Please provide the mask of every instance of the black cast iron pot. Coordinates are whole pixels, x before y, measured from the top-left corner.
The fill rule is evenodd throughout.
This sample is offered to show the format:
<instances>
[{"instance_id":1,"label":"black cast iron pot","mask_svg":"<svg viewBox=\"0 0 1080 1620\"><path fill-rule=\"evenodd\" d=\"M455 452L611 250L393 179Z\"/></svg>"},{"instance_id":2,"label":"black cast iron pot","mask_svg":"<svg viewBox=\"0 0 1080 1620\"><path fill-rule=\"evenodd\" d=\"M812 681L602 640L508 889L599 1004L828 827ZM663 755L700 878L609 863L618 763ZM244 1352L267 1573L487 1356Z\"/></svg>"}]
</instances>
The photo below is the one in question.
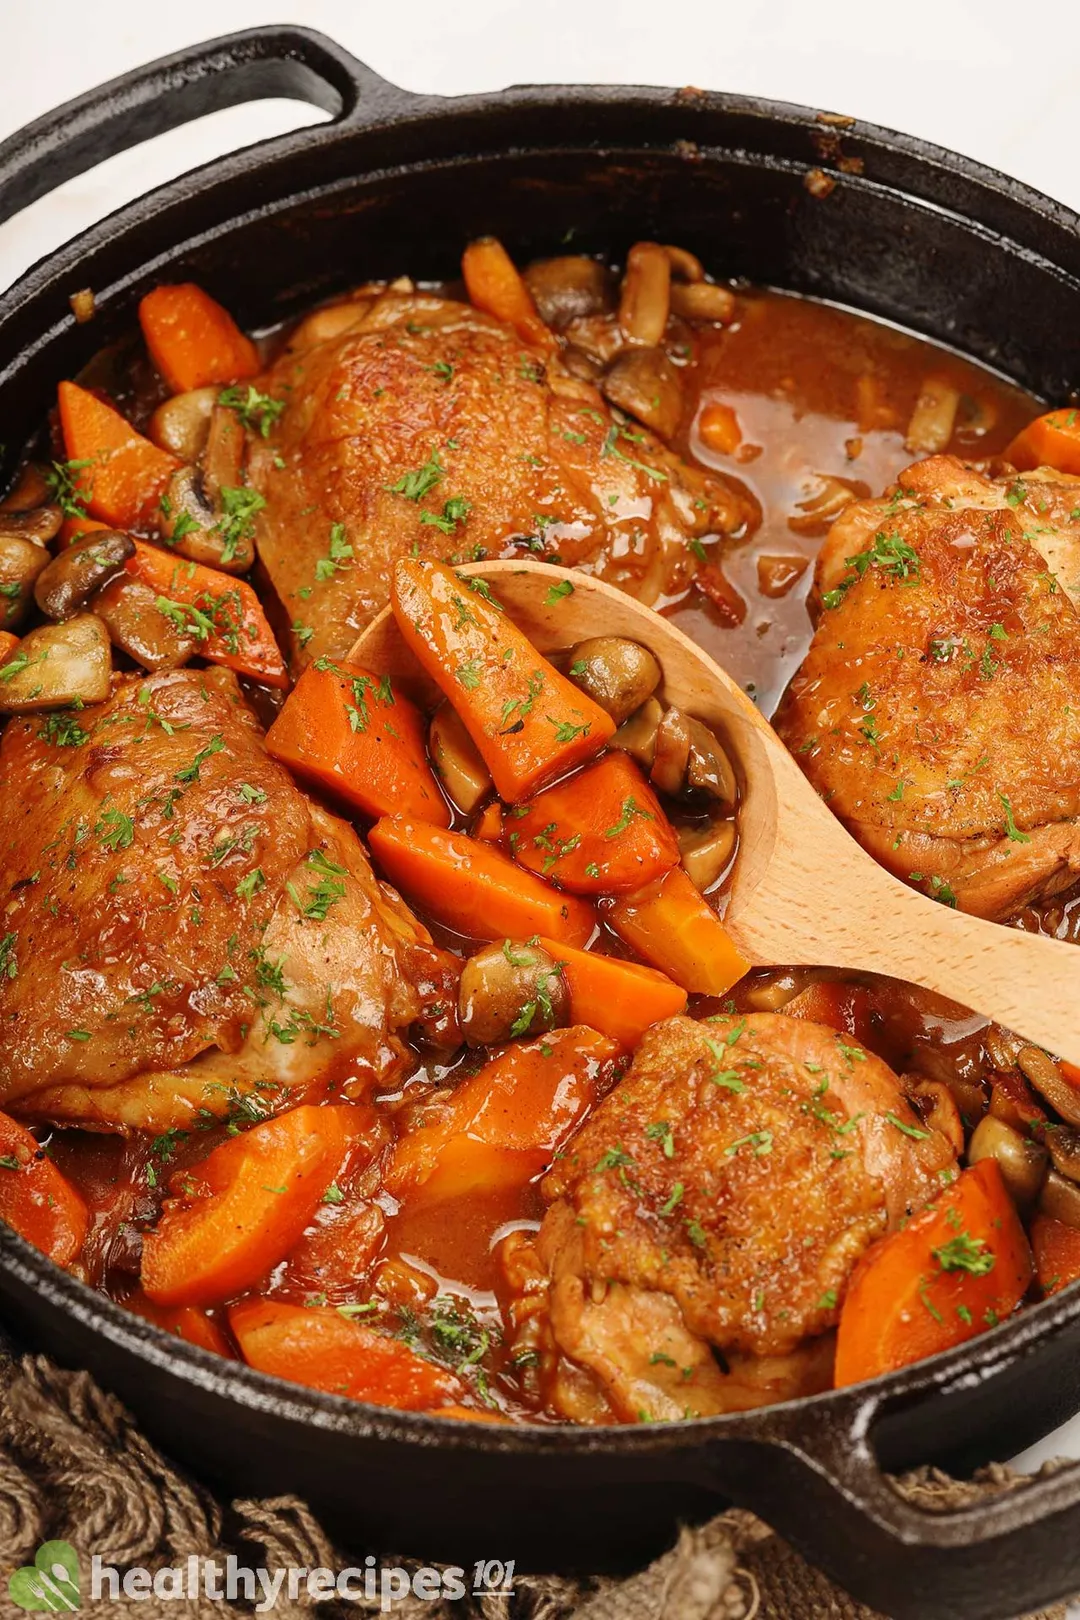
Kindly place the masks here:
<instances>
[{"instance_id":1,"label":"black cast iron pot","mask_svg":"<svg viewBox=\"0 0 1080 1620\"><path fill-rule=\"evenodd\" d=\"M8 469L52 402L56 380L75 374L100 345L131 326L136 299L162 279L197 278L249 326L274 322L322 295L373 276L452 276L467 238L496 231L519 260L564 244L617 256L641 236L686 244L715 271L845 302L952 344L1058 402L1080 384L1080 222L1061 206L975 163L874 127L827 123L808 110L721 94L636 88L527 88L450 101L402 92L316 34L286 26L253 30L180 53L79 98L0 145L0 219L112 153L223 105L273 94L310 100L333 119L227 157L133 203L31 270L0 302L0 428ZM234 1492L299 1491L348 1546L465 1564L496 1557L539 1568L631 1566L669 1542L676 1522L712 1513L722 1497L754 1509L858 1597L900 1620L994 1620L1080 1589L1080 1468L1071 1468L987 1505L941 1515L918 1512L894 1493L881 1474L933 1459L960 1468L1028 1445L1080 1406L1080 1288L1031 1309L966 1347L873 1384L755 1413L681 1425L590 1430L473 1426L352 1404L230 1365L155 1330L59 1271L5 1228L0 1234L0 1297L7 1322L27 1343L91 1372L124 1400L169 1453ZM97 319L77 327L68 295L89 285L97 296ZM820 165L837 181L827 198L812 197L804 177Z\"/></svg>"}]
</instances>

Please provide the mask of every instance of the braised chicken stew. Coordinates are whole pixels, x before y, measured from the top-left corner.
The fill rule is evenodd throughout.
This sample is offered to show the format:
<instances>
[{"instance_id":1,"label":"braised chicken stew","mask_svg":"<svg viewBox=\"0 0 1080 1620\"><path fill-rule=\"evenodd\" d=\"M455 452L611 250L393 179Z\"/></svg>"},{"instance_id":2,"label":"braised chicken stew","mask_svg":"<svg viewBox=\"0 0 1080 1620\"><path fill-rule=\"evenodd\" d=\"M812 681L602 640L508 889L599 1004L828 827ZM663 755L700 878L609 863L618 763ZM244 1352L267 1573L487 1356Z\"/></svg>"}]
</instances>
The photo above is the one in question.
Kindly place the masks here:
<instances>
[{"instance_id":1,"label":"braised chicken stew","mask_svg":"<svg viewBox=\"0 0 1080 1620\"><path fill-rule=\"evenodd\" d=\"M723 925L726 886L739 855L740 775L725 738L667 699L655 648L610 632L540 652L484 577L483 563L515 556L601 576L677 622L746 685L834 812L876 858L932 901L1071 938L1080 865L1079 416L1050 411L964 359L840 309L715 282L685 249L638 242L622 269L568 255L518 269L498 241L467 246L460 285L366 284L287 327L250 337L197 285L160 286L140 303L138 333L59 386L57 408L0 508L0 877L5 907L0 948L0 1217L59 1264L163 1330L261 1371L355 1400L480 1422L669 1422L745 1409L873 1377L987 1331L1023 1305L1080 1278L1080 1070L984 1019L905 984L820 970L751 969ZM411 692L355 643L384 609L424 680ZM553 569L544 600L554 614L575 583Z\"/></svg>"}]
</instances>

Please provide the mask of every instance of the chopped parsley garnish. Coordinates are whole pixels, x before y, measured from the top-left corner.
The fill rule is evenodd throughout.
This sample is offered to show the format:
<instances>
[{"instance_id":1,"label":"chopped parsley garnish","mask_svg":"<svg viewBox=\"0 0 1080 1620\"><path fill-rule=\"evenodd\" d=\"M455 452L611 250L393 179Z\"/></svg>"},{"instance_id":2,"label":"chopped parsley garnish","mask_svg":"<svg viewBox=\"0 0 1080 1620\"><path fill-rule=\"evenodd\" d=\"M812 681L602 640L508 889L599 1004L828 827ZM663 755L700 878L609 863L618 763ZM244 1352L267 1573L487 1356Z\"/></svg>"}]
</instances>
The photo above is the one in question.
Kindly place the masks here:
<instances>
[{"instance_id":1,"label":"chopped parsley garnish","mask_svg":"<svg viewBox=\"0 0 1080 1620\"><path fill-rule=\"evenodd\" d=\"M258 433L265 439L269 437L272 428L286 408L286 401L277 399L256 389L249 383L246 388L236 385L223 389L218 396L218 404L234 411L244 427Z\"/></svg>"},{"instance_id":2,"label":"chopped parsley garnish","mask_svg":"<svg viewBox=\"0 0 1080 1620\"><path fill-rule=\"evenodd\" d=\"M615 839L628 828L636 818L654 819L652 813L638 805L634 797L630 794L623 802L621 809L620 820L605 830L604 838Z\"/></svg>"},{"instance_id":3,"label":"chopped parsley garnish","mask_svg":"<svg viewBox=\"0 0 1080 1620\"><path fill-rule=\"evenodd\" d=\"M574 593L575 585L569 580L556 583L549 588L545 600L545 606L554 606L562 599Z\"/></svg>"},{"instance_id":4,"label":"chopped parsley garnish","mask_svg":"<svg viewBox=\"0 0 1080 1620\"><path fill-rule=\"evenodd\" d=\"M134 822L130 817L115 807L103 811L95 829L104 848L113 852L117 852L131 847L134 836Z\"/></svg>"},{"instance_id":5,"label":"chopped parsley garnish","mask_svg":"<svg viewBox=\"0 0 1080 1620\"><path fill-rule=\"evenodd\" d=\"M175 773L175 779L186 784L199 780L201 767L209 758L224 749L224 739L222 734L215 734L204 748L198 751L190 765Z\"/></svg>"},{"instance_id":6,"label":"chopped parsley garnish","mask_svg":"<svg viewBox=\"0 0 1080 1620\"><path fill-rule=\"evenodd\" d=\"M470 503L462 496L454 496L444 502L441 515L425 509L420 512L420 520L422 524L436 527L445 534L453 534L458 524L465 521L471 509Z\"/></svg>"},{"instance_id":7,"label":"chopped parsley garnish","mask_svg":"<svg viewBox=\"0 0 1080 1620\"><path fill-rule=\"evenodd\" d=\"M996 1262L996 1256L987 1246L983 1239L972 1238L968 1231L961 1231L946 1243L931 1252L944 1272L962 1271L977 1276L985 1275L993 1269Z\"/></svg>"},{"instance_id":8,"label":"chopped parsley garnish","mask_svg":"<svg viewBox=\"0 0 1080 1620\"><path fill-rule=\"evenodd\" d=\"M913 1140L924 1140L929 1139L930 1135L928 1131L921 1129L902 1120L894 1113L890 1111L884 1114L886 1121L892 1125L903 1134Z\"/></svg>"},{"instance_id":9,"label":"chopped parsley garnish","mask_svg":"<svg viewBox=\"0 0 1080 1620\"><path fill-rule=\"evenodd\" d=\"M999 793L999 798L1005 810L1005 835L1010 842L1027 843L1031 841L1030 835L1022 832L1017 828L1011 803L1004 793Z\"/></svg>"},{"instance_id":10,"label":"chopped parsley garnish","mask_svg":"<svg viewBox=\"0 0 1080 1620\"><path fill-rule=\"evenodd\" d=\"M354 549L347 539L344 524L334 523L330 531L328 555L316 561L315 576L318 581L324 581L330 578L349 560L353 558Z\"/></svg>"},{"instance_id":11,"label":"chopped parsley garnish","mask_svg":"<svg viewBox=\"0 0 1080 1620\"><path fill-rule=\"evenodd\" d=\"M39 737L58 746L78 746L89 741L89 735L72 714L58 711L48 714L42 729L38 733Z\"/></svg>"},{"instance_id":12,"label":"chopped parsley garnish","mask_svg":"<svg viewBox=\"0 0 1080 1620\"><path fill-rule=\"evenodd\" d=\"M400 494L407 500L418 502L444 478L445 472L437 451L433 451L427 462L421 467L405 474L395 483L387 487L390 492Z\"/></svg>"}]
</instances>

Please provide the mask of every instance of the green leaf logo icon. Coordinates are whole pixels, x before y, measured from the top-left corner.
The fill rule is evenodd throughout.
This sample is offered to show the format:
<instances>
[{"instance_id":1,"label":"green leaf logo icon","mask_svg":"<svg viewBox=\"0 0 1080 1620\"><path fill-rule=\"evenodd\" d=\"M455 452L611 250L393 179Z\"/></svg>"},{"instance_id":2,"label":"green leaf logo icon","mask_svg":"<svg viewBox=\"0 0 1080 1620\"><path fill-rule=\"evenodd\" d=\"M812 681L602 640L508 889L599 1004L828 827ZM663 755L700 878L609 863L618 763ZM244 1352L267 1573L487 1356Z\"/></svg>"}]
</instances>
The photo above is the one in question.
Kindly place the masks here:
<instances>
[{"instance_id":1,"label":"green leaf logo icon","mask_svg":"<svg viewBox=\"0 0 1080 1620\"><path fill-rule=\"evenodd\" d=\"M67 1541L55 1540L42 1544L36 1552L33 1565L20 1568L9 1578L8 1589L12 1601L23 1609L33 1611L73 1611L80 1607L78 1556Z\"/></svg>"}]
</instances>

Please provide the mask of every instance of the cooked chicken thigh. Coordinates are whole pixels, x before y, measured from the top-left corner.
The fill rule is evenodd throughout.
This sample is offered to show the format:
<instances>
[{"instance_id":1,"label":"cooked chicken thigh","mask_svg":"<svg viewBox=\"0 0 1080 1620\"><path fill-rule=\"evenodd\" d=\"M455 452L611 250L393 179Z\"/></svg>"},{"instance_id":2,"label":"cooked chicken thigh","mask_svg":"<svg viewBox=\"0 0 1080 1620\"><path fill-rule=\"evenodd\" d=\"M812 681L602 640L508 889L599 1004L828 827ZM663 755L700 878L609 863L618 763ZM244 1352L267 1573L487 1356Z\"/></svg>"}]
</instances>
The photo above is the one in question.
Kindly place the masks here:
<instances>
[{"instance_id":1,"label":"cooked chicken thigh","mask_svg":"<svg viewBox=\"0 0 1080 1620\"><path fill-rule=\"evenodd\" d=\"M989 480L951 457L935 457L904 472L891 498L852 505L834 525L818 563L820 616L813 642L776 715L777 729L820 794L868 851L895 874L947 903L989 918L1006 919L1028 904L1070 888L1080 877L1080 619L1074 598L1080 593L1080 480L1049 472Z\"/></svg>"},{"instance_id":2,"label":"cooked chicken thigh","mask_svg":"<svg viewBox=\"0 0 1080 1620\"><path fill-rule=\"evenodd\" d=\"M257 520L259 553L293 626L292 661L296 667L321 655L342 657L386 599L392 561L409 554L460 560L533 552L569 566L586 565L650 602L693 564L686 542L710 531L733 533L747 520L746 498L716 476L688 466L645 430L614 414L598 392L524 344L513 330L468 305L432 295L388 291L307 321L259 386L286 405L272 435L251 440L247 479L267 501Z\"/></svg>"},{"instance_id":3,"label":"cooked chicken thigh","mask_svg":"<svg viewBox=\"0 0 1080 1620\"><path fill-rule=\"evenodd\" d=\"M406 1050L396 1033L423 1011L414 980L437 971L439 955L399 899L375 880L358 839L347 825L313 805L265 751L262 736L231 672L203 670L122 678L107 703L69 715L13 719L0 743L0 892L4 897L0 1022L5 1038L0 1080L2 1106L28 1118L78 1122L92 1128L163 1130L241 1109L249 1116L271 1112L304 1094L357 1090L404 1067Z\"/></svg>"},{"instance_id":4,"label":"cooked chicken thigh","mask_svg":"<svg viewBox=\"0 0 1080 1620\"><path fill-rule=\"evenodd\" d=\"M667 1418L738 1409L826 1387L831 1375L831 1330L852 1268L869 1243L930 1200L955 1166L945 1138L920 1126L891 1071L880 1060L825 1027L773 1013L698 1023L679 1016L648 1031L625 1078L602 1103L549 1173L542 1189L551 1204L536 1242L531 1298L542 1306L554 1352L553 1397L567 1416L580 1417L598 1405L616 1419ZM523 1257L510 1255L520 1275Z\"/></svg>"}]
</instances>

